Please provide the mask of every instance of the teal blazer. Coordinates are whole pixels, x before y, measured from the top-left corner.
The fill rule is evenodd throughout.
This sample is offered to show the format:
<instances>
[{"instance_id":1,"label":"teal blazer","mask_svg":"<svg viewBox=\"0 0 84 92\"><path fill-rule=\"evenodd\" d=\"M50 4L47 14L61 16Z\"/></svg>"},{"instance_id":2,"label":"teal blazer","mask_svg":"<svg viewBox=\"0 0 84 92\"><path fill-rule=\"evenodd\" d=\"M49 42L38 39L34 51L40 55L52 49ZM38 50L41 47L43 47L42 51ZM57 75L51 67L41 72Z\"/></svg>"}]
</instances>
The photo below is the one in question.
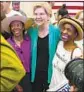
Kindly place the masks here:
<instances>
[{"instance_id":1,"label":"teal blazer","mask_svg":"<svg viewBox=\"0 0 84 92\"><path fill-rule=\"evenodd\" d=\"M54 26L55 25L50 24L49 27L49 59L48 72L48 83L50 83L52 75L52 60L56 51L58 42L59 42L60 38L60 29L59 28ZM38 34L38 27L33 27L27 30L27 34L30 36L31 40L31 57L32 55L31 60L31 82L34 82L35 76L36 67L37 53L37 48Z\"/></svg>"}]
</instances>

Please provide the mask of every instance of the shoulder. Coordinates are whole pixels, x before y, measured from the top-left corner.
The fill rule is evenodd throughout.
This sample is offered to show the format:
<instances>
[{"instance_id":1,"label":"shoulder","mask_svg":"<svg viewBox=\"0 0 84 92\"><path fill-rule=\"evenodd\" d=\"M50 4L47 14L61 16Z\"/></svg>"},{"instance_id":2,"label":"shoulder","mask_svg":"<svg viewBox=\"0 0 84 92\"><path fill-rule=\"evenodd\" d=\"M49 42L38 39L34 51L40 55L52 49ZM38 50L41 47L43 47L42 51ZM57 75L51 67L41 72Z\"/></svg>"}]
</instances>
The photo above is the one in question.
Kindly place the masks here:
<instances>
[{"instance_id":1,"label":"shoulder","mask_svg":"<svg viewBox=\"0 0 84 92\"><path fill-rule=\"evenodd\" d=\"M60 30L59 26L56 26L52 24L50 24L49 27L50 32L58 34L60 34Z\"/></svg>"},{"instance_id":2,"label":"shoulder","mask_svg":"<svg viewBox=\"0 0 84 92\"><path fill-rule=\"evenodd\" d=\"M58 44L59 49L62 48L63 48L63 41L60 40Z\"/></svg>"},{"instance_id":3,"label":"shoulder","mask_svg":"<svg viewBox=\"0 0 84 92\"><path fill-rule=\"evenodd\" d=\"M26 34L24 37L24 40L29 41L30 41L30 39L29 35Z\"/></svg>"},{"instance_id":4,"label":"shoulder","mask_svg":"<svg viewBox=\"0 0 84 92\"><path fill-rule=\"evenodd\" d=\"M22 14L21 13L17 11L11 10L10 13L6 14L6 17L10 17L16 14L22 16Z\"/></svg>"},{"instance_id":5,"label":"shoulder","mask_svg":"<svg viewBox=\"0 0 84 92\"><path fill-rule=\"evenodd\" d=\"M51 29L60 31L58 30L60 30L59 26L56 26L52 24L50 24L49 27Z\"/></svg>"},{"instance_id":6,"label":"shoulder","mask_svg":"<svg viewBox=\"0 0 84 92\"><path fill-rule=\"evenodd\" d=\"M12 38L8 38L7 41L10 41L11 39Z\"/></svg>"},{"instance_id":7,"label":"shoulder","mask_svg":"<svg viewBox=\"0 0 84 92\"><path fill-rule=\"evenodd\" d=\"M7 39L7 42L11 43L10 44L14 42L12 38L13 37L11 37Z\"/></svg>"},{"instance_id":8,"label":"shoulder","mask_svg":"<svg viewBox=\"0 0 84 92\"><path fill-rule=\"evenodd\" d=\"M79 41L75 41L76 45L83 50L83 39Z\"/></svg>"},{"instance_id":9,"label":"shoulder","mask_svg":"<svg viewBox=\"0 0 84 92\"><path fill-rule=\"evenodd\" d=\"M82 52L81 51L81 49L80 48L76 48L74 51L74 53Z\"/></svg>"},{"instance_id":10,"label":"shoulder","mask_svg":"<svg viewBox=\"0 0 84 92\"><path fill-rule=\"evenodd\" d=\"M73 57L74 58L78 58L82 56L83 54L81 49L80 48L76 48L75 50L74 48Z\"/></svg>"},{"instance_id":11,"label":"shoulder","mask_svg":"<svg viewBox=\"0 0 84 92\"><path fill-rule=\"evenodd\" d=\"M31 28L27 29L27 34L29 35L34 34L38 32L38 28L36 27L29 27Z\"/></svg>"},{"instance_id":12,"label":"shoulder","mask_svg":"<svg viewBox=\"0 0 84 92\"><path fill-rule=\"evenodd\" d=\"M23 15L19 12L14 10L11 10L11 13L16 14Z\"/></svg>"},{"instance_id":13,"label":"shoulder","mask_svg":"<svg viewBox=\"0 0 84 92\"><path fill-rule=\"evenodd\" d=\"M21 10L19 10L19 11L22 15L27 17L25 12L24 12Z\"/></svg>"},{"instance_id":14,"label":"shoulder","mask_svg":"<svg viewBox=\"0 0 84 92\"><path fill-rule=\"evenodd\" d=\"M52 35L53 33L55 37L59 39L60 38L61 40L61 32L59 26L55 26L52 24L49 25L49 30Z\"/></svg>"}]
</instances>

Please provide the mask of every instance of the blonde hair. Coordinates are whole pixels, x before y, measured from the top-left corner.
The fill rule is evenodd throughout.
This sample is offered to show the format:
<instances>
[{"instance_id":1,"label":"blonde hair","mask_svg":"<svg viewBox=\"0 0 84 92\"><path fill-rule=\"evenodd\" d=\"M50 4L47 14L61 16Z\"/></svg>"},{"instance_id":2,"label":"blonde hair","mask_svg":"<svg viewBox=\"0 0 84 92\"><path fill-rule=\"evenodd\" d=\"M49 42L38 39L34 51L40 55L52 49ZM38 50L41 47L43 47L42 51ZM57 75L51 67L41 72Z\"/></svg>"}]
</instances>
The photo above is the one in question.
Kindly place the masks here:
<instances>
[{"instance_id":1,"label":"blonde hair","mask_svg":"<svg viewBox=\"0 0 84 92\"><path fill-rule=\"evenodd\" d=\"M44 8L45 12L51 17L52 13L52 8L48 2L41 2L37 3L35 6L34 4L33 13L37 8L41 7Z\"/></svg>"}]
</instances>

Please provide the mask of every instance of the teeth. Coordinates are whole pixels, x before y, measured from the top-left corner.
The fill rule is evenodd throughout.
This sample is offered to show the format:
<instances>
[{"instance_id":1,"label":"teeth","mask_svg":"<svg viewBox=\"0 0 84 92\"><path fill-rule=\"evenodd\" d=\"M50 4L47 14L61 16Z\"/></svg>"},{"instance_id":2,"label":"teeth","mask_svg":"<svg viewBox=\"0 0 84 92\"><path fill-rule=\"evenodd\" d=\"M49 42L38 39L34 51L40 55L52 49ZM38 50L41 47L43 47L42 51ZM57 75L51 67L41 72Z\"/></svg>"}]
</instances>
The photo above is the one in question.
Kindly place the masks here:
<instances>
[{"instance_id":1,"label":"teeth","mask_svg":"<svg viewBox=\"0 0 84 92\"><path fill-rule=\"evenodd\" d=\"M69 38L66 36L62 36L62 38Z\"/></svg>"},{"instance_id":2,"label":"teeth","mask_svg":"<svg viewBox=\"0 0 84 92\"><path fill-rule=\"evenodd\" d=\"M19 33L17 30L15 33Z\"/></svg>"}]
</instances>

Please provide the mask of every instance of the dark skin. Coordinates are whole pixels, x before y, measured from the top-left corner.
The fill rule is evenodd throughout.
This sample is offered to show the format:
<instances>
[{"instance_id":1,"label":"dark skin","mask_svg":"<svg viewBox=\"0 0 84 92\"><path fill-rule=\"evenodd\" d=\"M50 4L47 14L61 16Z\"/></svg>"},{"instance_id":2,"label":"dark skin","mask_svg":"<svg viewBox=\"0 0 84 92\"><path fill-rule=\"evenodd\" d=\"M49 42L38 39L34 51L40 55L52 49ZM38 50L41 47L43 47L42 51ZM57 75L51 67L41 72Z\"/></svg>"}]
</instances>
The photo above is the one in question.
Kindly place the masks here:
<instances>
[{"instance_id":1,"label":"dark skin","mask_svg":"<svg viewBox=\"0 0 84 92\"><path fill-rule=\"evenodd\" d=\"M77 49L76 43L75 45L74 41L77 36L77 33L75 27L74 27L70 24L68 23L66 23L62 25L61 29L62 39L64 43L64 48L68 51L72 52L76 47ZM70 80L69 83L71 86L69 91L72 92L77 92L78 91L77 87L73 84L72 85Z\"/></svg>"},{"instance_id":2,"label":"dark skin","mask_svg":"<svg viewBox=\"0 0 84 92\"><path fill-rule=\"evenodd\" d=\"M75 39L77 35L75 34L77 34L76 30L71 24L67 23L65 24L63 24L61 28L62 39L64 43L64 47L66 50L71 52L71 51L77 47L75 43L74 42Z\"/></svg>"}]
</instances>

